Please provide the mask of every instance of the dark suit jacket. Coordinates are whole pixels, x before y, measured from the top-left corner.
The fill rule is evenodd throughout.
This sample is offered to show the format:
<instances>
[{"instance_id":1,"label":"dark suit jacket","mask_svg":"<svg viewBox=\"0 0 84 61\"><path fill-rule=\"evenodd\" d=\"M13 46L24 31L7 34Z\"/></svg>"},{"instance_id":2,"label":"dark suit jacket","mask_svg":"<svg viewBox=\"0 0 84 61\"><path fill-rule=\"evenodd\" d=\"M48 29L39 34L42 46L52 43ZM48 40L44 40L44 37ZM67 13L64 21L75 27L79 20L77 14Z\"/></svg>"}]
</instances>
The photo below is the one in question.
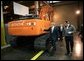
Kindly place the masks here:
<instances>
[{"instance_id":1,"label":"dark suit jacket","mask_svg":"<svg viewBox=\"0 0 84 61\"><path fill-rule=\"evenodd\" d=\"M52 27L50 27L50 39L54 40L55 41L59 40L58 39L59 32L58 27L55 26L52 34Z\"/></svg>"}]
</instances>

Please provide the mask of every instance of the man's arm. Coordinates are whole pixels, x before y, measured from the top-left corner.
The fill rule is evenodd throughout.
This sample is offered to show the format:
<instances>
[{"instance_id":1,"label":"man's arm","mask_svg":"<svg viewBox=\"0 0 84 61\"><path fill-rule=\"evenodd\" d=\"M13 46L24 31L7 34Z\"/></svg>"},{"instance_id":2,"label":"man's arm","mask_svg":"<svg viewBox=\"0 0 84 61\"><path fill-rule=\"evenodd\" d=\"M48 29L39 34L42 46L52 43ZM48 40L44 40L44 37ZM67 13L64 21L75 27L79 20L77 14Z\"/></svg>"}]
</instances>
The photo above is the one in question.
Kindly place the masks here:
<instances>
[{"instance_id":1,"label":"man's arm","mask_svg":"<svg viewBox=\"0 0 84 61\"><path fill-rule=\"evenodd\" d=\"M62 34L64 37L65 33L65 27L63 27L62 30Z\"/></svg>"},{"instance_id":2,"label":"man's arm","mask_svg":"<svg viewBox=\"0 0 84 61\"><path fill-rule=\"evenodd\" d=\"M69 33L68 31L69 34L76 32L76 30L74 26L72 25L71 24L72 29Z\"/></svg>"},{"instance_id":3,"label":"man's arm","mask_svg":"<svg viewBox=\"0 0 84 61\"><path fill-rule=\"evenodd\" d=\"M76 30L75 26L72 25L73 31L72 30L73 33L77 31Z\"/></svg>"}]
</instances>

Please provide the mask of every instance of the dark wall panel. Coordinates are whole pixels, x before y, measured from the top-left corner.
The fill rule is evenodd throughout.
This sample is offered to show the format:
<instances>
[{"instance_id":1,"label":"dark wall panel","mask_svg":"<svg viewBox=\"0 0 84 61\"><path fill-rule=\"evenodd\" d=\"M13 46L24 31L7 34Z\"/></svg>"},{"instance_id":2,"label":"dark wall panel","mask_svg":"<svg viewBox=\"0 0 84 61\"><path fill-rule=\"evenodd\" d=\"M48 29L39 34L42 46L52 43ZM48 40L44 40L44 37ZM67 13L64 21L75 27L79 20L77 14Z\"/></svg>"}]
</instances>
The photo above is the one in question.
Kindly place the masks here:
<instances>
[{"instance_id":1,"label":"dark wall panel","mask_svg":"<svg viewBox=\"0 0 84 61\"><path fill-rule=\"evenodd\" d=\"M76 3L72 3L74 4L67 4L61 5L57 5L53 6L55 7L55 13L53 14L55 14L53 18L53 21L55 21L56 25L63 24L64 24L64 21L67 20L69 20L77 29L77 22L78 18L76 17L78 17L76 13L75 13L78 8L78 4ZM79 15L79 19L80 23L79 26L83 21L83 6L82 1L79 6L79 8L81 12Z\"/></svg>"}]
</instances>

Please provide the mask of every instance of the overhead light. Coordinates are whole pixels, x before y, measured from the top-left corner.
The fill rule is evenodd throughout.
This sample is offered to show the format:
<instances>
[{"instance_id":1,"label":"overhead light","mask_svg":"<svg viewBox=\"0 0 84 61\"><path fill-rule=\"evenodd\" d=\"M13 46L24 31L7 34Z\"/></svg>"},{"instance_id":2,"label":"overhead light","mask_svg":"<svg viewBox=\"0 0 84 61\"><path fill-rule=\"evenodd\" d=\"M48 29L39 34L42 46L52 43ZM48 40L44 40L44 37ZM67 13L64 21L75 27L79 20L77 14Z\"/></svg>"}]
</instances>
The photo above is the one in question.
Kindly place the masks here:
<instances>
[{"instance_id":1,"label":"overhead light","mask_svg":"<svg viewBox=\"0 0 84 61\"><path fill-rule=\"evenodd\" d=\"M4 6L4 9L6 9L10 6Z\"/></svg>"},{"instance_id":2,"label":"overhead light","mask_svg":"<svg viewBox=\"0 0 84 61\"><path fill-rule=\"evenodd\" d=\"M59 1L52 1L55 2L61 2Z\"/></svg>"},{"instance_id":3,"label":"overhead light","mask_svg":"<svg viewBox=\"0 0 84 61\"><path fill-rule=\"evenodd\" d=\"M47 1L47 3L56 3L61 1Z\"/></svg>"},{"instance_id":4,"label":"overhead light","mask_svg":"<svg viewBox=\"0 0 84 61\"><path fill-rule=\"evenodd\" d=\"M80 10L78 10L77 9L76 14L80 14Z\"/></svg>"}]
</instances>

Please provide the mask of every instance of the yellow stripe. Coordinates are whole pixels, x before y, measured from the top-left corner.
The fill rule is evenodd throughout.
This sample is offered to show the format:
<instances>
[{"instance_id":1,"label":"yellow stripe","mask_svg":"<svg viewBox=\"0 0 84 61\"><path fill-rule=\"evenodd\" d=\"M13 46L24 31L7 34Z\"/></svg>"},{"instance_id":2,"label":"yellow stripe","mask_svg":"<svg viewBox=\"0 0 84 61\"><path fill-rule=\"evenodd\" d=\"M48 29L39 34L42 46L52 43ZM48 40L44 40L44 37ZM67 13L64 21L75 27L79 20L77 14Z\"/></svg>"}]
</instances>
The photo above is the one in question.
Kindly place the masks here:
<instances>
[{"instance_id":1,"label":"yellow stripe","mask_svg":"<svg viewBox=\"0 0 84 61\"><path fill-rule=\"evenodd\" d=\"M31 60L35 60L45 51L41 50L39 53L34 56Z\"/></svg>"}]
</instances>

